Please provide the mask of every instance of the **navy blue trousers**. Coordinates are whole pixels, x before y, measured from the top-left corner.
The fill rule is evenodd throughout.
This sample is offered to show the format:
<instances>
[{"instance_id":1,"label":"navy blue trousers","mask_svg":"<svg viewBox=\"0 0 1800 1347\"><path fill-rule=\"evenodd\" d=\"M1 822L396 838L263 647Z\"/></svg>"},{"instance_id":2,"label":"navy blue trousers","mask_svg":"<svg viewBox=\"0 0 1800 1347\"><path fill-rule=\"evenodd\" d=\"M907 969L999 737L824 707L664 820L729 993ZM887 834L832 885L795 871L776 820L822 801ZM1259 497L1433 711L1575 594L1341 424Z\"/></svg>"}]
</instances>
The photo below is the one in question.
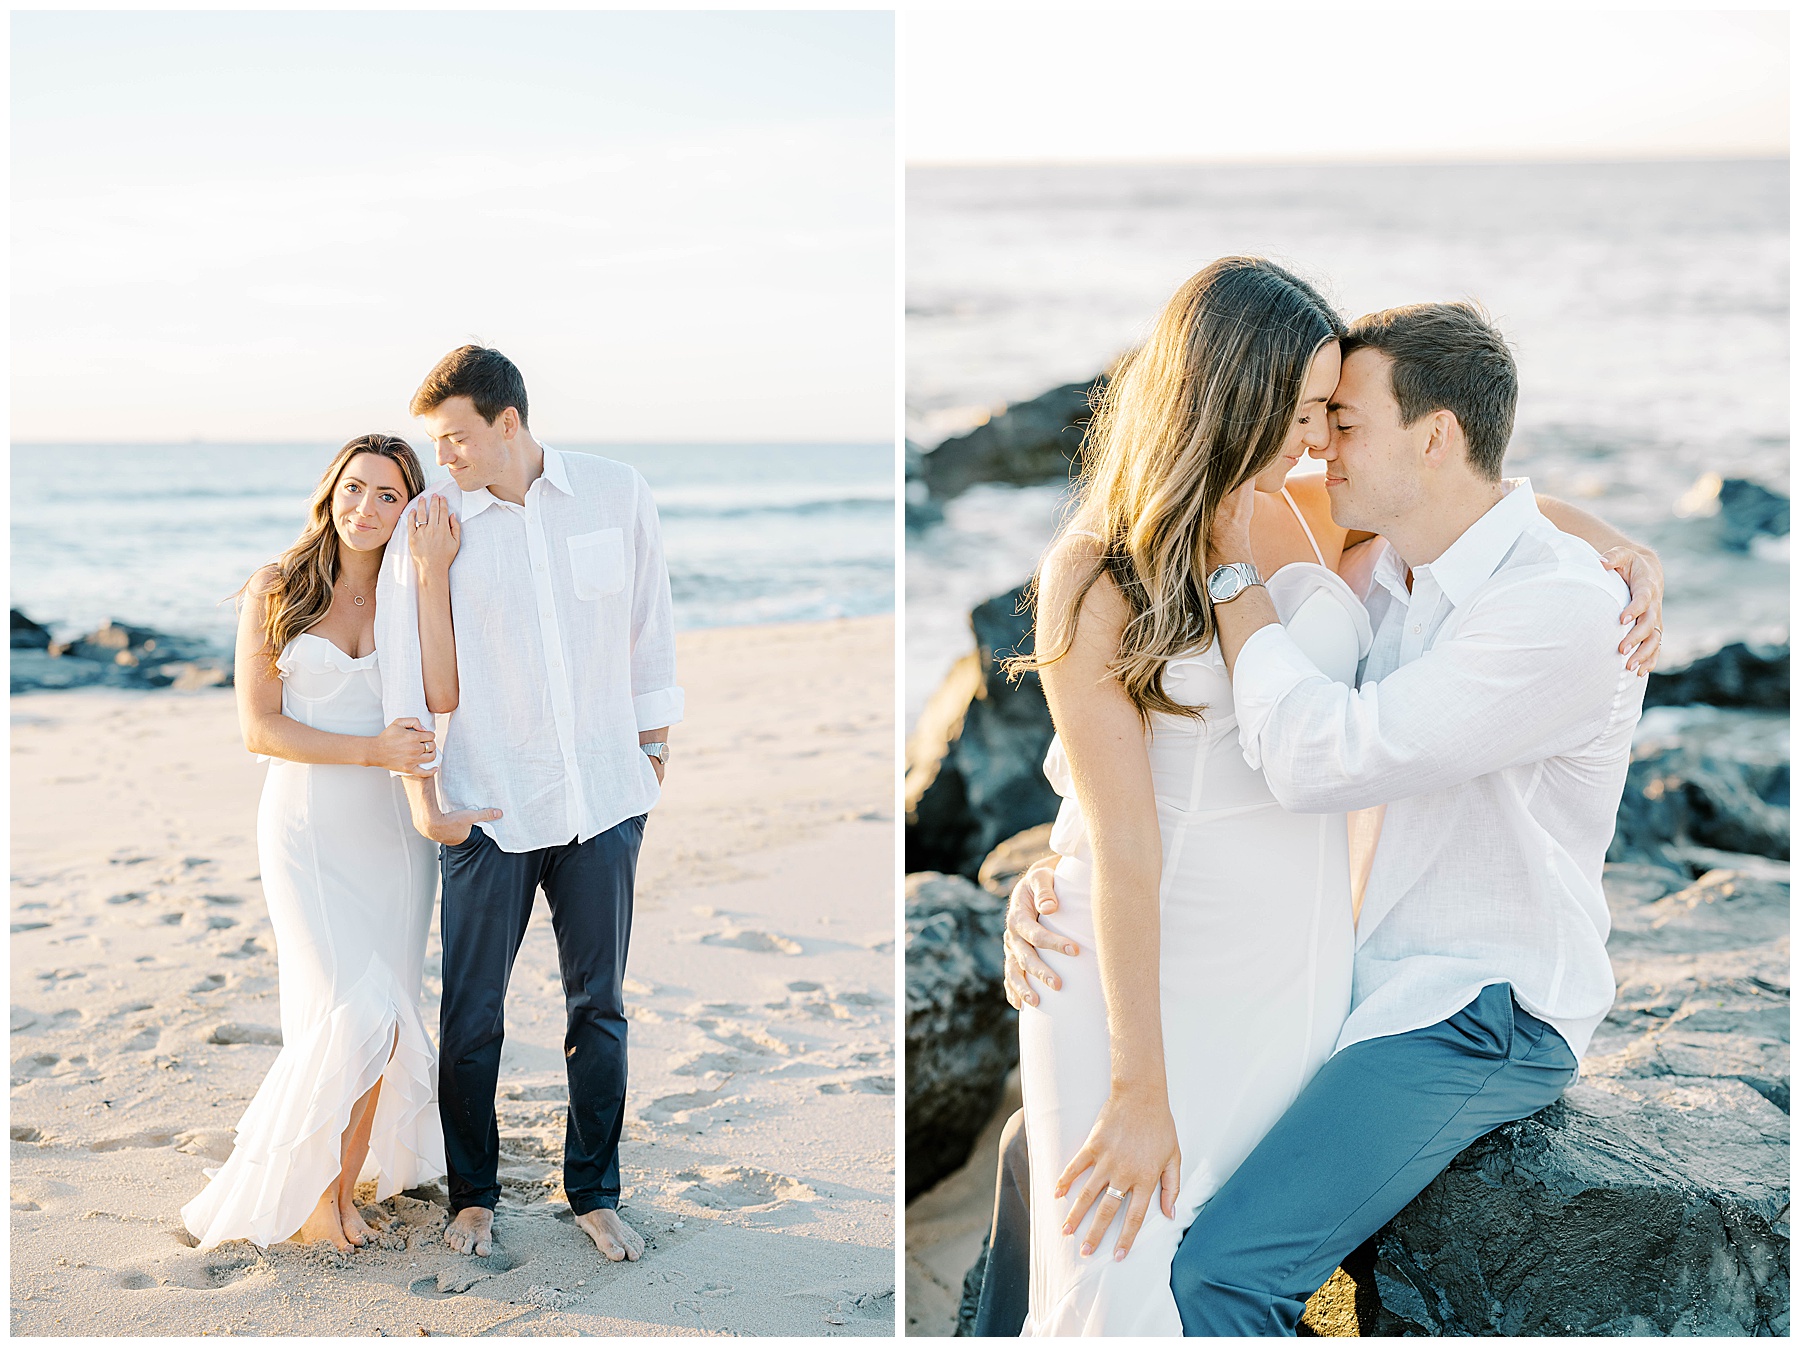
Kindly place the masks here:
<instances>
[{"instance_id":1,"label":"navy blue trousers","mask_svg":"<svg viewBox=\"0 0 1800 1347\"><path fill-rule=\"evenodd\" d=\"M440 1030L439 1108L445 1139L451 1211L497 1205L499 1144L495 1099L504 1028L504 1004L512 966L524 937L538 888L544 890L556 939L567 1012L564 1047L569 1093L563 1183L573 1213L617 1207L620 1190L618 1156L627 1082L627 1027L621 996L631 924L636 863L646 820L638 815L589 840L522 853L505 853L478 827L462 845L441 847L443 978Z\"/></svg>"}]
</instances>

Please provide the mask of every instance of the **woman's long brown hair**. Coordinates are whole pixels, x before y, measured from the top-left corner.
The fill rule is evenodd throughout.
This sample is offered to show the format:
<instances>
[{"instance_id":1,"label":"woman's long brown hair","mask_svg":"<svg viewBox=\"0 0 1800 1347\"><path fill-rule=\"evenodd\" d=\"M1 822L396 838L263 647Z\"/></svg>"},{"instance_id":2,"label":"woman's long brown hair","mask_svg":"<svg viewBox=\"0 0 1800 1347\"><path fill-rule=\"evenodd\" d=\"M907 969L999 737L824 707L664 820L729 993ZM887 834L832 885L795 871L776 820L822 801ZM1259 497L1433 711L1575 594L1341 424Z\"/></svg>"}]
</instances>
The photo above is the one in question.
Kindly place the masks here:
<instances>
[{"instance_id":1,"label":"woman's long brown hair","mask_svg":"<svg viewBox=\"0 0 1800 1347\"><path fill-rule=\"evenodd\" d=\"M1124 359L1100 397L1087 435L1075 501L1062 535L1089 535L1099 553L1068 601L1053 611L1037 610L1035 652L1006 662L1009 673L1043 669L1069 654L1081 606L1102 573L1112 576L1130 611L1110 671L1121 682L1147 724L1151 712L1198 717L1205 708L1177 703L1163 691L1163 672L1171 657L1209 646L1217 629L1204 581L1205 546L1212 522L1227 494L1274 462L1292 424L1313 357L1324 343L1344 335L1343 322L1314 288L1274 263L1255 257L1224 257L1184 282L1163 310L1145 344ZM1029 594L1036 601L1040 578L1034 577Z\"/></svg>"},{"instance_id":2,"label":"woman's long brown hair","mask_svg":"<svg viewBox=\"0 0 1800 1347\"><path fill-rule=\"evenodd\" d=\"M392 460L400 471L409 501L425 488L424 472L412 447L400 438L372 433L351 440L340 449L326 469L311 497L309 520L297 541L274 562L278 574L263 592L265 652L272 668L289 642L319 622L329 610L338 569L339 541L330 509L337 484L349 462L360 454L372 454Z\"/></svg>"}]
</instances>

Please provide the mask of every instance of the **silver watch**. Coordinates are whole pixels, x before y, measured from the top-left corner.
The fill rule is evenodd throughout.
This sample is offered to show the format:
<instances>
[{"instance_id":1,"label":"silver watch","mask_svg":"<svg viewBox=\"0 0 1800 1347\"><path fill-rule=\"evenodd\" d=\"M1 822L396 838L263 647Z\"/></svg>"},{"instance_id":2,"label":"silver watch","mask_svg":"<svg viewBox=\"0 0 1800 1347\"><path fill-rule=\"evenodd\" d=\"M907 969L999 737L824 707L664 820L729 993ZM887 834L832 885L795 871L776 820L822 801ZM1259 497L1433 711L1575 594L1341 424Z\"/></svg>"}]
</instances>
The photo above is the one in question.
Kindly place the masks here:
<instances>
[{"instance_id":1,"label":"silver watch","mask_svg":"<svg viewBox=\"0 0 1800 1347\"><path fill-rule=\"evenodd\" d=\"M1262 579L1251 562L1237 562L1219 566L1212 570L1207 577L1206 586L1210 597L1215 604L1228 602L1237 597L1250 587L1262 584Z\"/></svg>"},{"instance_id":2,"label":"silver watch","mask_svg":"<svg viewBox=\"0 0 1800 1347\"><path fill-rule=\"evenodd\" d=\"M670 752L669 744L664 741L654 741L639 744L641 749L647 756L655 759L666 766L669 760Z\"/></svg>"}]
</instances>

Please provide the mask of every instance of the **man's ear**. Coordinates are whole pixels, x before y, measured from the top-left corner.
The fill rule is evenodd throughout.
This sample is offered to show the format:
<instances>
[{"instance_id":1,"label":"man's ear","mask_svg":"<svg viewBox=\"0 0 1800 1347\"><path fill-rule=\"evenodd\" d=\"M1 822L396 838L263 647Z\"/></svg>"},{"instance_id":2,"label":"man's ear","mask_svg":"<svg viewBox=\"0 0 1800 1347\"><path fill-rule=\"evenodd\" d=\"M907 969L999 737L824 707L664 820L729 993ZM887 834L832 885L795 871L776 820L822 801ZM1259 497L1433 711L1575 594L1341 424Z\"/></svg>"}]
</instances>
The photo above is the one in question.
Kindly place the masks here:
<instances>
[{"instance_id":1,"label":"man's ear","mask_svg":"<svg viewBox=\"0 0 1800 1347\"><path fill-rule=\"evenodd\" d=\"M1460 423L1455 414L1447 409L1439 409L1428 416L1428 435L1422 454L1425 466L1433 468L1441 468L1467 459L1467 445Z\"/></svg>"},{"instance_id":2,"label":"man's ear","mask_svg":"<svg viewBox=\"0 0 1800 1347\"><path fill-rule=\"evenodd\" d=\"M508 405L501 413L496 426L503 438L510 440L516 436L520 428L520 419L516 409Z\"/></svg>"}]
</instances>

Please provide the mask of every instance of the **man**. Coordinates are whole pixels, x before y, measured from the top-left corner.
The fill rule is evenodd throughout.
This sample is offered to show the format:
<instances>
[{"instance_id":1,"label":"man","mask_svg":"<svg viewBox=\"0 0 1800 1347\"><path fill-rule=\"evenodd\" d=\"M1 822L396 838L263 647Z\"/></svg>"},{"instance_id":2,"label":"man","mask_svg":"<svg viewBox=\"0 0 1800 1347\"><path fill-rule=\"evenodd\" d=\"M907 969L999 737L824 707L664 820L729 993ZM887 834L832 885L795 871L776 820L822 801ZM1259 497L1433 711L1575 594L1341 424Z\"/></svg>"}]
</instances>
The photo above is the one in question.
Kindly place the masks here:
<instances>
[{"instance_id":1,"label":"man","mask_svg":"<svg viewBox=\"0 0 1800 1347\"><path fill-rule=\"evenodd\" d=\"M1386 806L1360 909L1351 1011L1333 1054L1259 1145L1196 1216L1174 1260L1171 1283L1188 1335L1293 1335L1305 1301L1337 1265L1484 1133L1551 1103L1574 1077L1581 1056L1615 989L1604 945L1610 923L1600 883L1645 684L1618 644L1625 587L1584 543L1559 532L1540 515L1528 483L1500 479L1516 401L1516 370L1502 337L1473 305L1429 305L1390 310L1359 320L1347 338L1323 461L1335 520L1374 535L1365 599L1376 635L1355 691L1322 676L1286 635L1249 559L1249 486L1233 496L1215 527L1207 561L1222 654L1231 672L1241 748L1288 810L1327 813ZM1023 973L1055 986L1032 945L1066 946L1031 917L1050 872L1037 869L1016 888L1008 925L1008 997L1034 999ZM995 1290L1014 1301L1022 1284L1018 1153L1005 1157L993 1248L1008 1255ZM995 1297L978 1328L1001 1333L1014 1308ZM1101 1221L1115 1200L1094 1193Z\"/></svg>"},{"instance_id":2,"label":"man","mask_svg":"<svg viewBox=\"0 0 1800 1347\"><path fill-rule=\"evenodd\" d=\"M448 574L456 663L455 703L428 707L420 651L418 578L399 529L384 561L376 614L387 719L455 710L442 744L438 776L406 779L420 829L441 842L443 975L439 1092L452 1216L444 1239L455 1250L480 1256L490 1251L499 1154L495 1101L507 983L540 886L551 911L568 1011L565 1048L569 1093L563 1183L577 1223L611 1261L639 1259L644 1241L619 1215L619 1146L625 1101L627 1028L621 996L631 922L635 866L647 814L659 796L670 726L682 719L683 695L675 680L671 599L656 510L645 482L633 468L595 456L558 452L531 436L523 377L501 352L472 345L451 352L432 370L411 401L452 481L414 501L401 528L417 528L440 493L457 522L460 547ZM499 815L468 830L476 805Z\"/></svg>"}]
</instances>

